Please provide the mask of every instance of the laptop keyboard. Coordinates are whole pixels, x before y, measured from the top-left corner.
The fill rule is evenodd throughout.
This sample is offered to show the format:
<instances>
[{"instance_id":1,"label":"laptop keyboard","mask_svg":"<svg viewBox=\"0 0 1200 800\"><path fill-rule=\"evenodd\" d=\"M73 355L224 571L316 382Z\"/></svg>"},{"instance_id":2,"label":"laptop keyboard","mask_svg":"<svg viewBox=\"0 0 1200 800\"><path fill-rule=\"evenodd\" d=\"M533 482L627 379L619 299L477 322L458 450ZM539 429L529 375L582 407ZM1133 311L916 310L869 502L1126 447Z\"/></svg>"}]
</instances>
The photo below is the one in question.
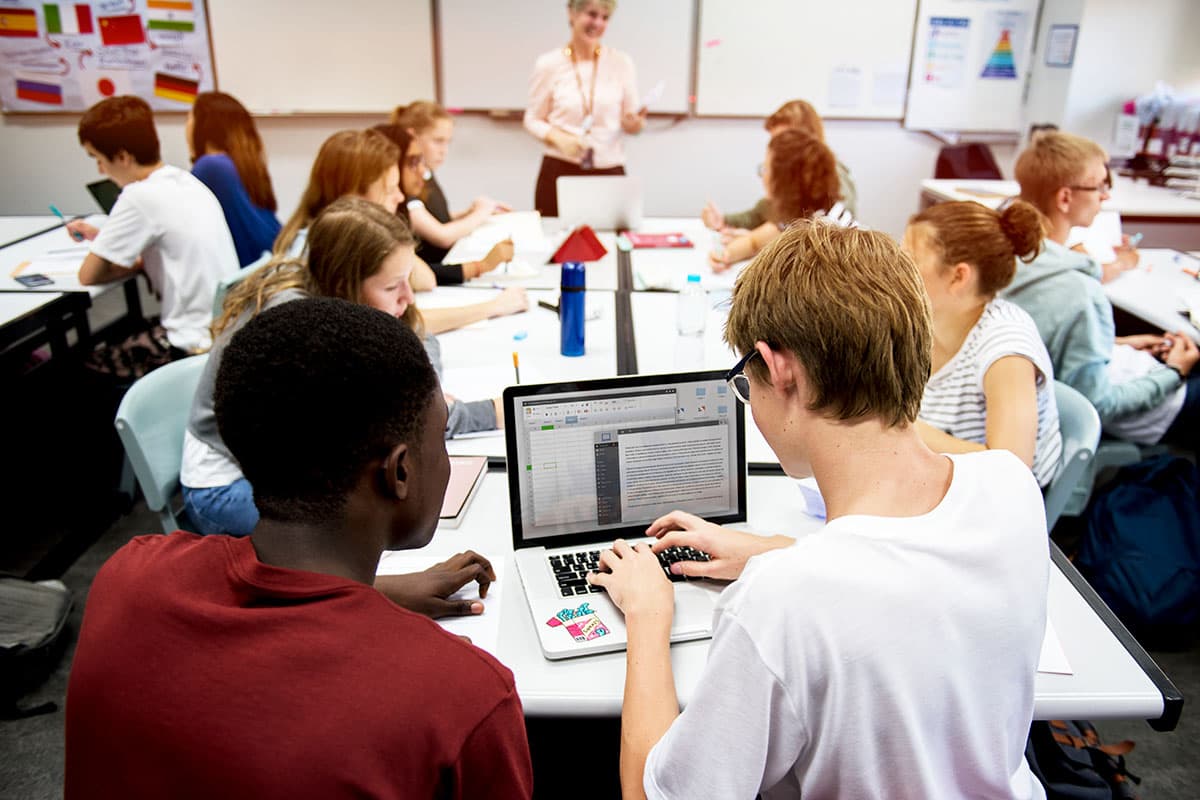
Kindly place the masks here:
<instances>
[{"instance_id":1,"label":"laptop keyboard","mask_svg":"<svg viewBox=\"0 0 1200 800\"><path fill-rule=\"evenodd\" d=\"M603 588L587 583L586 573L599 570L599 550L550 555L548 561L553 571L563 597L602 592ZM669 567L673 563L683 561L710 561L709 555L701 551L688 547L672 547L664 550L657 554L658 560L667 578L674 582L689 580L685 576L672 574Z\"/></svg>"}]
</instances>

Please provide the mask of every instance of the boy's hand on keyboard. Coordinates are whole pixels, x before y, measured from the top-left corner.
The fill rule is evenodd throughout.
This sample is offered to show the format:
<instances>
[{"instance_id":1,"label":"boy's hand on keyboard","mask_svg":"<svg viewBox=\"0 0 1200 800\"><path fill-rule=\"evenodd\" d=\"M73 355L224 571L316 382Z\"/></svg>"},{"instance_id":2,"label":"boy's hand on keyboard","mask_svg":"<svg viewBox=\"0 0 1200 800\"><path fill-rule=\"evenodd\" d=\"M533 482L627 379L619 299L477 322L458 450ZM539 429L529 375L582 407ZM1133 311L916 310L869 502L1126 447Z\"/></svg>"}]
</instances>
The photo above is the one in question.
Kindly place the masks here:
<instances>
[{"instance_id":1,"label":"boy's hand on keyboard","mask_svg":"<svg viewBox=\"0 0 1200 800\"><path fill-rule=\"evenodd\" d=\"M657 557L645 543L632 545L622 539L617 539L612 549L600 552L600 571L589 574L588 582L604 588L615 605L628 617L637 616L664 621L669 629L674 607L674 588L664 573Z\"/></svg>"},{"instance_id":2,"label":"boy's hand on keyboard","mask_svg":"<svg viewBox=\"0 0 1200 800\"><path fill-rule=\"evenodd\" d=\"M401 607L434 618L483 614L484 604L478 600L452 600L447 599L472 581L478 582L480 598L486 597L489 586L497 578L489 560L471 550L458 554L421 572L397 575L377 576L374 587Z\"/></svg>"},{"instance_id":3,"label":"boy's hand on keyboard","mask_svg":"<svg viewBox=\"0 0 1200 800\"><path fill-rule=\"evenodd\" d=\"M673 572L691 577L702 577L735 581L741 574L749 558L769 550L790 546L795 540L785 536L764 537L724 528L682 511L673 511L652 523L647 530L647 535L659 538L652 546L656 553L672 547L690 547L708 554L710 561L683 561L670 565Z\"/></svg>"}]
</instances>

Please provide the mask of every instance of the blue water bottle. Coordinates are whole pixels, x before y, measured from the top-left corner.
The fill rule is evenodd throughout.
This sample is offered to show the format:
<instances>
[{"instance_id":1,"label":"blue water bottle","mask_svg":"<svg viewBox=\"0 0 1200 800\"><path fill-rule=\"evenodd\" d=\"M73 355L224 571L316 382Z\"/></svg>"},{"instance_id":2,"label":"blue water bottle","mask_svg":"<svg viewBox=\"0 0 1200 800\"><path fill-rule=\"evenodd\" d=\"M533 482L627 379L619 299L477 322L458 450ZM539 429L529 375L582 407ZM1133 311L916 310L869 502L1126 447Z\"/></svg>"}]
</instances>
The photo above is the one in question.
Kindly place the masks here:
<instances>
[{"instance_id":1,"label":"blue water bottle","mask_svg":"<svg viewBox=\"0 0 1200 800\"><path fill-rule=\"evenodd\" d=\"M566 262L561 265L560 302L561 351L564 356L577 357L585 354L585 264L581 262Z\"/></svg>"}]
</instances>

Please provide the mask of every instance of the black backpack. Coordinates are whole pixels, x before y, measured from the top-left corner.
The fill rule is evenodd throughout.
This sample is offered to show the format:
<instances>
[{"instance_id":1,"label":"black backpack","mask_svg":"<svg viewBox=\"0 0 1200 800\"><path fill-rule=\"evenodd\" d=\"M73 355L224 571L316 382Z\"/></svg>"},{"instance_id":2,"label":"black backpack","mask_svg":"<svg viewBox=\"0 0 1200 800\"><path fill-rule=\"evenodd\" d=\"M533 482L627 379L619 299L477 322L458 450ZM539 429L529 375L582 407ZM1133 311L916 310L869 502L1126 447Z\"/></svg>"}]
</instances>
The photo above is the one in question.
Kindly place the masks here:
<instances>
[{"instance_id":1,"label":"black backpack","mask_svg":"<svg viewBox=\"0 0 1200 800\"><path fill-rule=\"evenodd\" d=\"M1091 722L1053 720L1032 722L1025 752L1031 771L1044 787L1048 800L1138 800L1134 785L1140 783L1140 778L1127 771L1125 757L1135 746L1129 739L1112 745L1104 745Z\"/></svg>"},{"instance_id":2,"label":"black backpack","mask_svg":"<svg viewBox=\"0 0 1200 800\"><path fill-rule=\"evenodd\" d=\"M10 577L0 577L0 719L17 719L57 711L57 704L50 702L26 709L18 707L18 700L23 694L41 684L53 670L61 657L65 642L63 634L73 603L70 591L59 581L32 582Z\"/></svg>"}]
</instances>

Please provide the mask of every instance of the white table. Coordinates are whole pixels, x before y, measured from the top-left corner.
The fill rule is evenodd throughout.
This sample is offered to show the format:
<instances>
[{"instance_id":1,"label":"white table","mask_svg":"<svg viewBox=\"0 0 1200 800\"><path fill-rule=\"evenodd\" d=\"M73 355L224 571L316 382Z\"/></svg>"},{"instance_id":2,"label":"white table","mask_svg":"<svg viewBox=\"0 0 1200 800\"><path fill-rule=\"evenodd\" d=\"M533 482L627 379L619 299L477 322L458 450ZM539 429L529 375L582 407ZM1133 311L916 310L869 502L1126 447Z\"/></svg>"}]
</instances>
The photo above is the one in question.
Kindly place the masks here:
<instances>
[{"instance_id":1,"label":"white table","mask_svg":"<svg viewBox=\"0 0 1200 800\"><path fill-rule=\"evenodd\" d=\"M1188 315L1188 310L1195 307L1200 314L1200 281L1183 270L1190 270L1195 274L1200 268L1200 258L1169 249L1142 249L1138 268L1126 272L1104 285L1105 294L1113 305L1167 332L1183 330L1200 344L1200 329L1193 325Z\"/></svg>"},{"instance_id":2,"label":"white table","mask_svg":"<svg viewBox=\"0 0 1200 800\"><path fill-rule=\"evenodd\" d=\"M615 330L615 300L612 292L593 290L586 291L585 302L589 310L599 315L585 323L585 356L568 358L560 353L560 328L557 314L537 305L538 299L557 304L558 291L531 289L528 293L531 309L521 314L497 318L439 335L444 367L443 386L448 393L465 400L499 397L505 387L516 382L511 353L518 352L523 384L611 377L617 374L617 348ZM469 304L486 300L497 294L498 290L464 287L439 287L434 292L418 294L418 308L430 308ZM505 456L503 432L488 432L447 442L450 453Z\"/></svg>"},{"instance_id":3,"label":"white table","mask_svg":"<svg viewBox=\"0 0 1200 800\"><path fill-rule=\"evenodd\" d=\"M720 246L719 235L705 227L698 218L646 218L637 232L654 233L683 233L693 242L693 248L635 248L630 252L633 276L633 289L640 291L652 290L678 291L686 281L689 274L699 274L703 288L714 291L730 291L738 275L750 261L739 262L724 272L715 273L708 262L709 252Z\"/></svg>"},{"instance_id":4,"label":"white table","mask_svg":"<svg viewBox=\"0 0 1200 800\"><path fill-rule=\"evenodd\" d=\"M87 251L88 242L75 242L62 226L58 225L41 233L0 248L0 291L75 291L86 292L93 298L110 291L120 285L119 281L100 285L84 286L78 282L77 272ZM21 268L24 263L46 258L54 259L55 270L47 275L54 283L32 290L16 281L13 276L14 272L30 273L38 270ZM103 215L93 215L85 219L89 223L99 227L107 217ZM73 262L74 270L69 267Z\"/></svg>"},{"instance_id":5,"label":"white table","mask_svg":"<svg viewBox=\"0 0 1200 800\"><path fill-rule=\"evenodd\" d=\"M503 267L468 282L469 286L515 285L533 289L557 289L560 285L560 264L546 263L571 231L561 226L557 218L542 218L540 221L544 238L535 242L519 233L514 236L515 257L536 271L535 275L512 275ZM493 245L507 236L511 229L505 225L505 215L499 215L456 243L445 256L444 263L453 264L481 259ZM608 252L600 259L586 264L586 279L588 289L613 291L618 288L616 232L597 231L597 236ZM531 212L521 212L522 222L523 226Z\"/></svg>"},{"instance_id":6,"label":"white table","mask_svg":"<svg viewBox=\"0 0 1200 800\"><path fill-rule=\"evenodd\" d=\"M1188 197L1178 190L1155 186L1114 174L1114 184L1110 199L1103 203L1103 209L1120 212L1126 234L1143 233L1142 245L1149 247L1164 247L1185 250L1200 248L1200 200ZM927 179L921 183L921 208L938 202L972 200L995 208L1005 199L1019 194L1019 183L1008 180Z\"/></svg>"},{"instance_id":7,"label":"white table","mask_svg":"<svg viewBox=\"0 0 1200 800\"><path fill-rule=\"evenodd\" d=\"M553 662L543 658L512 556L511 527L506 474L502 472L487 473L460 529L438 531L429 545L414 553L444 558L468 547L491 557L506 559L504 586L499 588L498 608L494 604L484 613L500 613L499 659L513 671L526 714L533 716L617 716L621 712L626 656L621 652ZM1040 674L1036 675L1034 718L1157 718L1164 713L1164 696L1147 673L1069 581L1062 569L1053 567L1048 592L1048 616L1064 647L1073 675ZM737 526L760 533L804 535L817 529L821 523L805 514L803 501L793 482L784 476L750 476L748 488L748 525ZM687 705L708 658L708 640L674 644L671 653L680 703Z\"/></svg>"},{"instance_id":8,"label":"white table","mask_svg":"<svg viewBox=\"0 0 1200 800\"><path fill-rule=\"evenodd\" d=\"M22 216L0 217L0 247L6 246L14 242L38 233L44 232L53 227L62 224L56 216L45 215L47 216Z\"/></svg>"}]
</instances>

